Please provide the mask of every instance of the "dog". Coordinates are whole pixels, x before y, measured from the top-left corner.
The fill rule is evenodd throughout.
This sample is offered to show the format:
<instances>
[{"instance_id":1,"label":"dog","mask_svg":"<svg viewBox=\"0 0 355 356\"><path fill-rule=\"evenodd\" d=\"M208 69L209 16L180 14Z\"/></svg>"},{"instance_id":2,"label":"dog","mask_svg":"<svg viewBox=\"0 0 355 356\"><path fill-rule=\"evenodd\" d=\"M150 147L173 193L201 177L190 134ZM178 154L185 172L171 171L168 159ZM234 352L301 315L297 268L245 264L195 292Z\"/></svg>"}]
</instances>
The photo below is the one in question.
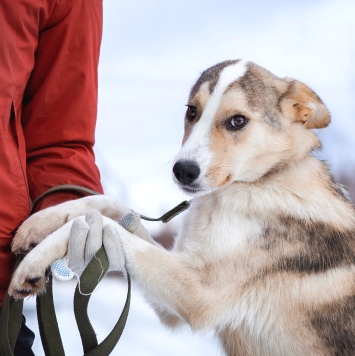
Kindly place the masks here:
<instances>
[{"instance_id":1,"label":"dog","mask_svg":"<svg viewBox=\"0 0 355 356\"><path fill-rule=\"evenodd\" d=\"M180 188L193 198L173 248L169 251L136 236L117 225L126 255L127 268L133 280L141 287L164 324L172 328L186 322L195 330L213 329L226 355L328 355L355 355L355 210L342 186L335 181L326 164L312 153L322 145L313 130L326 127L330 122L330 114L321 99L305 83L289 78L280 78L254 63L241 60L231 60L214 65L203 72L192 88L188 99L182 146L173 164L173 178ZM40 242L47 235L54 247L52 256L40 256L41 243L27 255L13 277L10 293L17 298L42 291L44 287L42 276L52 261L65 255L68 241L69 221L93 208L117 221L117 200L106 196L95 196L64 203L33 215L20 227L14 240L14 249L30 249L31 244Z\"/></svg>"}]
</instances>

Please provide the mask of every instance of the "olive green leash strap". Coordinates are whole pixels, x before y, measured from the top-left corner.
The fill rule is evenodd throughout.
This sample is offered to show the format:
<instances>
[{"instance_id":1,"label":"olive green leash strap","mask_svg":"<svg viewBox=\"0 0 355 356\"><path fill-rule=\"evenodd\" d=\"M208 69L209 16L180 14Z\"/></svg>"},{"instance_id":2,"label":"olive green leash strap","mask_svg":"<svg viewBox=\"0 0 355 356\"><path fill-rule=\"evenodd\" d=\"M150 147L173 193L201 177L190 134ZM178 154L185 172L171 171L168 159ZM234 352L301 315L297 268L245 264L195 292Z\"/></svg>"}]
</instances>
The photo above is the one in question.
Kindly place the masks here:
<instances>
[{"instance_id":1,"label":"olive green leash strap","mask_svg":"<svg viewBox=\"0 0 355 356\"><path fill-rule=\"evenodd\" d=\"M108 336L99 344L98 344L95 332L89 319L87 311L90 297L95 288L106 272L109 266L109 264L106 253L103 247L101 247L84 271L76 288L74 299L74 311L77 324L82 341L84 353L85 355L96 356L109 355L117 344L124 329L128 315L130 303L131 291L131 283L129 275L127 274L128 288L126 302L118 321Z\"/></svg>"},{"instance_id":2,"label":"olive green leash strap","mask_svg":"<svg viewBox=\"0 0 355 356\"><path fill-rule=\"evenodd\" d=\"M37 307L37 316L40 335L44 351L46 356L64 356L65 354L61 338L57 320L55 310L53 298L53 293L52 276L49 276L49 279L46 285L46 293L37 297L36 301Z\"/></svg>"},{"instance_id":3,"label":"olive green leash strap","mask_svg":"<svg viewBox=\"0 0 355 356\"><path fill-rule=\"evenodd\" d=\"M41 200L47 196L53 193L64 191L73 191L85 193L89 195L100 195L102 194L91 189L85 187L74 185L68 184L66 185L62 185L53 187L49 189L43 193L33 200L32 205L31 212L33 212L35 207L38 203Z\"/></svg>"},{"instance_id":4,"label":"olive green leash strap","mask_svg":"<svg viewBox=\"0 0 355 356\"><path fill-rule=\"evenodd\" d=\"M164 223L166 223L179 214L189 208L190 204L190 202L188 201L183 201L175 207L160 217L158 218L152 218L142 215L140 215L141 218L148 221L161 221Z\"/></svg>"},{"instance_id":5,"label":"olive green leash strap","mask_svg":"<svg viewBox=\"0 0 355 356\"><path fill-rule=\"evenodd\" d=\"M109 266L106 254L103 248L101 247L87 267L85 269L76 288L74 298L74 311L77 324L82 341L84 353L90 351L98 345L96 334L91 324L87 311L90 298L96 286L106 272Z\"/></svg>"},{"instance_id":6,"label":"olive green leash strap","mask_svg":"<svg viewBox=\"0 0 355 356\"><path fill-rule=\"evenodd\" d=\"M102 246L94 257L86 267L80 278L75 291L74 300L74 313L78 328L82 341L84 355L97 356L109 355L117 344L124 329L127 319L129 310L131 294L131 282L127 272L128 288L126 302L120 317L110 334L98 345L95 331L88 316L88 306L91 295L105 274L108 269L109 264L105 250ZM50 280L47 285L47 291L44 295L37 297L37 313L41 338L44 350L46 356L64 356L65 354L60 335L53 302L52 281Z\"/></svg>"},{"instance_id":7,"label":"olive green leash strap","mask_svg":"<svg viewBox=\"0 0 355 356\"><path fill-rule=\"evenodd\" d=\"M11 300L10 296L6 293L3 303L1 311L0 324L0 356L13 356L14 348L17 339L22 323L22 318L23 300L17 300L19 301Z\"/></svg>"},{"instance_id":8,"label":"olive green leash strap","mask_svg":"<svg viewBox=\"0 0 355 356\"><path fill-rule=\"evenodd\" d=\"M106 337L104 341L95 348L86 353L85 352L85 356L99 356L108 355L112 351L119 340L121 336L125 326L128 316L130 304L131 296L131 282L129 274L127 272L127 277L128 287L126 301L120 317L118 321L113 329L110 334Z\"/></svg>"},{"instance_id":9,"label":"olive green leash strap","mask_svg":"<svg viewBox=\"0 0 355 356\"><path fill-rule=\"evenodd\" d=\"M38 202L50 194L55 193L61 191L77 191L85 193L89 195L100 195L102 194L91 189L85 187L74 185L60 185L62 186L57 186L49 189L36 198L32 203L32 212L38 203ZM189 208L191 202L187 201L183 201L175 207L164 214L158 218L154 218L148 217L144 215L140 215L141 218L148 221L161 221L164 223L166 223L179 214Z\"/></svg>"},{"instance_id":10,"label":"olive green leash strap","mask_svg":"<svg viewBox=\"0 0 355 356\"><path fill-rule=\"evenodd\" d=\"M20 329L22 324L22 320L23 300L19 300L15 301L6 293L3 303L0 314L0 356L13 356L14 348ZM15 270L22 259L22 255L16 259L14 270Z\"/></svg>"}]
</instances>

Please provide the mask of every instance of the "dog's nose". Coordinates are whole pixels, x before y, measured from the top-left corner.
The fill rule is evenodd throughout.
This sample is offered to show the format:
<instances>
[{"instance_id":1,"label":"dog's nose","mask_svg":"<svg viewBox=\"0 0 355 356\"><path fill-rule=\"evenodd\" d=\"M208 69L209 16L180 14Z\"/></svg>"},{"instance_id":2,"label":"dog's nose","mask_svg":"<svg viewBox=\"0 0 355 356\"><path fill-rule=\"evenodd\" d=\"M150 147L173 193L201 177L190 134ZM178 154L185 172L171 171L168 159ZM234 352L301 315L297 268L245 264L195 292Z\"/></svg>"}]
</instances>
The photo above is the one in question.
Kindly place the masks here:
<instances>
[{"instance_id":1,"label":"dog's nose","mask_svg":"<svg viewBox=\"0 0 355 356\"><path fill-rule=\"evenodd\" d=\"M200 173L200 169L198 165L194 162L190 161L179 161L177 162L176 162L173 168L173 172L177 180L181 183L186 184L190 184L195 181L198 177Z\"/></svg>"}]
</instances>

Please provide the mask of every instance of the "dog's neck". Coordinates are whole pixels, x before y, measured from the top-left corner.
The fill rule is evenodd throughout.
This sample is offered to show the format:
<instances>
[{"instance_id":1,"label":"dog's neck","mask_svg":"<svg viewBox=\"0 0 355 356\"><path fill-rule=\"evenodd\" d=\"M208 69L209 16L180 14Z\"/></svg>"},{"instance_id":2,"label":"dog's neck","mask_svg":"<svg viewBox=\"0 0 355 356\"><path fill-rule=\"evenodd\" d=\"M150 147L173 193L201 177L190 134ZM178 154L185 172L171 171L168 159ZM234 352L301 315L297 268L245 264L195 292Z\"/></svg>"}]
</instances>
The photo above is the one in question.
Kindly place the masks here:
<instances>
[{"instance_id":1,"label":"dog's neck","mask_svg":"<svg viewBox=\"0 0 355 356\"><path fill-rule=\"evenodd\" d=\"M211 260L216 260L231 253L243 253L251 241L257 242L265 234L265 226L272 221L277 224L278 219L292 219L301 220L308 223L330 224L339 230L355 230L355 213L352 205L343 195L339 186L334 181L325 164L314 157L309 156L257 182L240 183L233 183L226 187L193 199L192 203L181 230L176 240L175 249L194 254L196 258L200 256L202 265L206 255Z\"/></svg>"},{"instance_id":2,"label":"dog's neck","mask_svg":"<svg viewBox=\"0 0 355 356\"><path fill-rule=\"evenodd\" d=\"M260 180L253 182L235 182L226 187L195 199L199 206L210 206L212 210L223 209L224 213L237 214L259 217L263 219L267 218L268 214L280 214L304 220L333 222L340 226L347 224L353 225L355 221L354 211L352 206L345 196L340 185L336 184L326 165L318 159L312 156L307 156L291 165L287 165L266 175Z\"/></svg>"}]
</instances>

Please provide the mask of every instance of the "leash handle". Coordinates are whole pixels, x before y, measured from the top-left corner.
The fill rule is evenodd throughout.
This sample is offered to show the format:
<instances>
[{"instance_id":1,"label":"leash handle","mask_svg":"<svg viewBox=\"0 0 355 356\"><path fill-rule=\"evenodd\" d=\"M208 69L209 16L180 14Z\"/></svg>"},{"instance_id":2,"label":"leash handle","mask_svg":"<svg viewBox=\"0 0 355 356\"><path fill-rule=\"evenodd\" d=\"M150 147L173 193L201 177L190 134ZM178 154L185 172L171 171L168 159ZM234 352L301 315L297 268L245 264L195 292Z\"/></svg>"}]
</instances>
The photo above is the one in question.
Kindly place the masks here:
<instances>
[{"instance_id":1,"label":"leash handle","mask_svg":"<svg viewBox=\"0 0 355 356\"><path fill-rule=\"evenodd\" d=\"M88 306L91 295L107 271L109 266L109 262L105 251L102 246L87 266L80 277L80 282L77 284L74 296L74 313L78 328L81 338L84 352L84 356L96 356L109 355L113 350L120 338L124 329L128 316L131 297L131 282L130 277L127 271L127 277L128 287L126 301L120 316L116 324L106 338L98 345L95 331L88 316ZM37 297L37 312L40 334L42 343L46 356L65 356L65 354L57 321L53 300L52 277L47 284L47 289L46 294Z\"/></svg>"},{"instance_id":2,"label":"leash handle","mask_svg":"<svg viewBox=\"0 0 355 356\"><path fill-rule=\"evenodd\" d=\"M51 188L46 191L36 198L34 200L32 203L31 213L38 203L40 201L44 198L50 194L60 191L79 191L85 193L89 195L100 195L102 194L91 189L84 187L75 185L71 185L62 185ZM140 214L141 218L147 221L161 221L164 223L166 223L190 207L190 201L183 201L173 208L158 218L153 218Z\"/></svg>"},{"instance_id":3,"label":"leash handle","mask_svg":"<svg viewBox=\"0 0 355 356\"><path fill-rule=\"evenodd\" d=\"M46 285L46 293L36 297L37 316L38 324L43 348L46 356L64 356L65 354L63 345L59 329L55 311L53 296L52 276L50 275L48 281Z\"/></svg>"},{"instance_id":4,"label":"leash handle","mask_svg":"<svg viewBox=\"0 0 355 356\"><path fill-rule=\"evenodd\" d=\"M87 308L92 293L109 267L109 262L105 251L103 247L101 247L84 271L76 288L74 299L74 308L75 316L82 341L85 356L96 356L109 355L113 350L120 338L124 329L127 319L130 305L131 295L131 281L127 270L126 269L128 286L126 301L118 321L109 334L100 344L98 344L95 332L88 317Z\"/></svg>"}]
</instances>

